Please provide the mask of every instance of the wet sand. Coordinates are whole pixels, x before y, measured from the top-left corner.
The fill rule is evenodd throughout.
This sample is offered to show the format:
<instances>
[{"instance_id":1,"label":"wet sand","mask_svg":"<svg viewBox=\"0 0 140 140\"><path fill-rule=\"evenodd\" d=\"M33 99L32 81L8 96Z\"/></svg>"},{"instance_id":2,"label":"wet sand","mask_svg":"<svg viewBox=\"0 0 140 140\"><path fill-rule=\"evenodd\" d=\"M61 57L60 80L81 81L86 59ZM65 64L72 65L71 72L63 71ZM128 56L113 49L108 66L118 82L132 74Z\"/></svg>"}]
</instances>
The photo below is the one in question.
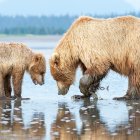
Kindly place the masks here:
<instances>
[{"instance_id":1,"label":"wet sand","mask_svg":"<svg viewBox=\"0 0 140 140\"><path fill-rule=\"evenodd\" d=\"M97 92L98 97L104 100L95 100L91 99L79 100L75 101L70 98L76 94L80 95L79 86L79 80L81 76L81 72L78 68L75 84L71 86L69 93L65 96L59 96L57 93L57 88L56 83L50 75L48 61L52 52L54 48L57 44L61 36L44 36L40 37L34 36L18 37L12 36L8 37L4 36L5 37L0 37L0 42L21 42L26 44L30 47L35 51L39 51L45 54L47 62L47 72L45 78L45 85L41 86L35 86L32 82L29 75L25 74L22 91L22 96L25 98L30 98L30 100L16 101L0 101L0 139L3 140L70 140L140 140L140 101L116 101L112 100L113 97L120 96L124 95L127 89L127 79L111 71L106 78L102 81L101 86L104 87Z\"/></svg>"}]
</instances>

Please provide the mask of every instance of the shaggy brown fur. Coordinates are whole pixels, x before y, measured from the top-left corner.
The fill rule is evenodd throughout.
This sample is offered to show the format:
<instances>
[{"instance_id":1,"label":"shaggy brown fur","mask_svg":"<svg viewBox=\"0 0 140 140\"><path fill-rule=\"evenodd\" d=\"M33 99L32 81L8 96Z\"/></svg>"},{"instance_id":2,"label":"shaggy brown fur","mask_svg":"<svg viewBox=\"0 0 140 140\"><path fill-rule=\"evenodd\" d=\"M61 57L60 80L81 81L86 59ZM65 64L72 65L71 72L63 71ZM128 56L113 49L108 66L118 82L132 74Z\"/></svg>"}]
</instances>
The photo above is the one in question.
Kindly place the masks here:
<instances>
[{"instance_id":1,"label":"shaggy brown fur","mask_svg":"<svg viewBox=\"0 0 140 140\"><path fill-rule=\"evenodd\" d=\"M10 97L11 95L11 76L12 78L14 93L15 97L21 97L21 91L22 81L24 74L25 71L29 72L34 83L36 84L40 84L40 85L44 84L44 76L46 69L46 63L45 59L43 55L38 53L34 53L28 48L24 45L22 44L12 43L8 44L4 43L0 43L0 97L1 99L5 97L6 94L6 97Z\"/></svg>"},{"instance_id":2,"label":"shaggy brown fur","mask_svg":"<svg viewBox=\"0 0 140 140\"><path fill-rule=\"evenodd\" d=\"M51 73L54 78L57 82L59 90L62 94L66 94L68 90L70 85L74 82L75 74L77 68L79 64L82 65L83 71L89 70L91 75L95 76L107 74L110 68L111 69L123 75L128 76L129 81L129 85L127 93L124 97L125 99L140 98L140 27L140 19L135 17L129 16L125 16L123 17L114 18L106 19L96 19L89 17L81 17L77 19L64 36L56 48L50 60Z\"/></svg>"}]
</instances>

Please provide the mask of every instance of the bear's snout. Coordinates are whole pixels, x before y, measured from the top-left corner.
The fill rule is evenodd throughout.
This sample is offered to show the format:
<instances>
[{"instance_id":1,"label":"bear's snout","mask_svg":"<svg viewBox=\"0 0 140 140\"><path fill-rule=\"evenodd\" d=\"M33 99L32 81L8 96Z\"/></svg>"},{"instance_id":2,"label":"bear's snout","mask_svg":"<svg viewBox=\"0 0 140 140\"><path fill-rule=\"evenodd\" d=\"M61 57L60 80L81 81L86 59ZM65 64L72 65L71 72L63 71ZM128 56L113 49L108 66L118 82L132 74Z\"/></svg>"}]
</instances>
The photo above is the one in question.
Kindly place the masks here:
<instances>
[{"instance_id":1,"label":"bear's snout","mask_svg":"<svg viewBox=\"0 0 140 140\"><path fill-rule=\"evenodd\" d=\"M43 81L33 80L33 83L36 85L40 84L38 85L42 85L46 82Z\"/></svg>"},{"instance_id":2,"label":"bear's snout","mask_svg":"<svg viewBox=\"0 0 140 140\"><path fill-rule=\"evenodd\" d=\"M62 88L64 89L59 89L58 91L58 95L66 95L68 92L69 88Z\"/></svg>"}]
</instances>

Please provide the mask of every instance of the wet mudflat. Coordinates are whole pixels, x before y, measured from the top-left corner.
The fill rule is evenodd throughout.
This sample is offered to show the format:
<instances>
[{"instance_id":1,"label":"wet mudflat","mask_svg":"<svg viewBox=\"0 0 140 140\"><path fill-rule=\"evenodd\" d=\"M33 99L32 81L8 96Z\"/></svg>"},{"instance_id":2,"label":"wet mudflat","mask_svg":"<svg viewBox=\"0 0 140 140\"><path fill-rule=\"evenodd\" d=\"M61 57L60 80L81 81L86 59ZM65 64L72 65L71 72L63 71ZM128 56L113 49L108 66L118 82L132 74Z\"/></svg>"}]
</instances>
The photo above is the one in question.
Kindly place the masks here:
<instances>
[{"instance_id":1,"label":"wet mudflat","mask_svg":"<svg viewBox=\"0 0 140 140\"><path fill-rule=\"evenodd\" d=\"M55 82L52 78L49 71L49 65L47 60L47 70L45 81L45 85L41 86L35 86L32 82L29 75L26 73L23 83L23 92L22 96L30 98L30 100L26 100L18 101L20 100L10 101L0 101L0 139L3 140L69 140L133 140L140 140L140 101L116 101L112 100L113 97L120 96L124 95L127 89L127 79L111 71L108 75L102 82L100 90L97 92L99 100L90 99L80 100L73 100L71 97L76 94L81 94L78 87L79 81L81 74L80 70L77 71L77 74L75 84L71 86L69 93L65 96L61 96L57 95L57 87ZM13 41L22 41L28 45L36 51L43 52L47 59L48 60L54 48L58 41L59 37L55 38L55 37L50 39L44 38L40 42L40 37L37 41L25 38L23 40L18 38ZM0 40L1 41L5 41L5 38Z\"/></svg>"}]
</instances>

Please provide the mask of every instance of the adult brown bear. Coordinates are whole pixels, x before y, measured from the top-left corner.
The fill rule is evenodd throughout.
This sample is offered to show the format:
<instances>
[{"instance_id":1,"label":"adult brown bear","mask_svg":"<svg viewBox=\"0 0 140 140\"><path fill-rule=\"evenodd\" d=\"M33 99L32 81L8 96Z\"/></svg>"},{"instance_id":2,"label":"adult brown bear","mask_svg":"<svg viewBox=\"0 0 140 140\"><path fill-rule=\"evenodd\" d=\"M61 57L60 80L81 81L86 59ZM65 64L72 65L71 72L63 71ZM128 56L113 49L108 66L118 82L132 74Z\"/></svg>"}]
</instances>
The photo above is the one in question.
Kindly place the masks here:
<instances>
[{"instance_id":1,"label":"adult brown bear","mask_svg":"<svg viewBox=\"0 0 140 140\"><path fill-rule=\"evenodd\" d=\"M57 82L59 93L63 95L67 93L70 86L74 81L75 77L76 70L79 65L81 66L84 75L89 77L92 79L85 78L84 82L80 82L80 84L83 84L80 89L83 91L84 96L90 96L91 94L85 92L84 88L82 88L87 81L91 81L86 86L90 87L91 83L94 86L95 83L95 92L97 88L98 90L99 83L106 75L110 69L115 71L122 75L127 76L129 81L128 90L125 96L120 98L115 99L138 99L140 96L140 19L132 16L124 16L122 17L113 18L105 19L97 19L90 17L81 17L74 22L73 24L61 40L51 57L50 61L50 65L51 73L53 77Z\"/></svg>"},{"instance_id":2,"label":"adult brown bear","mask_svg":"<svg viewBox=\"0 0 140 140\"><path fill-rule=\"evenodd\" d=\"M11 78L12 78L14 93L14 97L17 98L21 98L21 95L22 81L25 71L29 72L34 83L36 84L40 84L40 85L44 84L44 77L46 70L46 63L45 58L42 54L31 52L33 51L26 46L22 44L14 43L0 43L0 99L6 99L6 97L10 98L11 96L11 89L12 91L11 84Z\"/></svg>"}]
</instances>

